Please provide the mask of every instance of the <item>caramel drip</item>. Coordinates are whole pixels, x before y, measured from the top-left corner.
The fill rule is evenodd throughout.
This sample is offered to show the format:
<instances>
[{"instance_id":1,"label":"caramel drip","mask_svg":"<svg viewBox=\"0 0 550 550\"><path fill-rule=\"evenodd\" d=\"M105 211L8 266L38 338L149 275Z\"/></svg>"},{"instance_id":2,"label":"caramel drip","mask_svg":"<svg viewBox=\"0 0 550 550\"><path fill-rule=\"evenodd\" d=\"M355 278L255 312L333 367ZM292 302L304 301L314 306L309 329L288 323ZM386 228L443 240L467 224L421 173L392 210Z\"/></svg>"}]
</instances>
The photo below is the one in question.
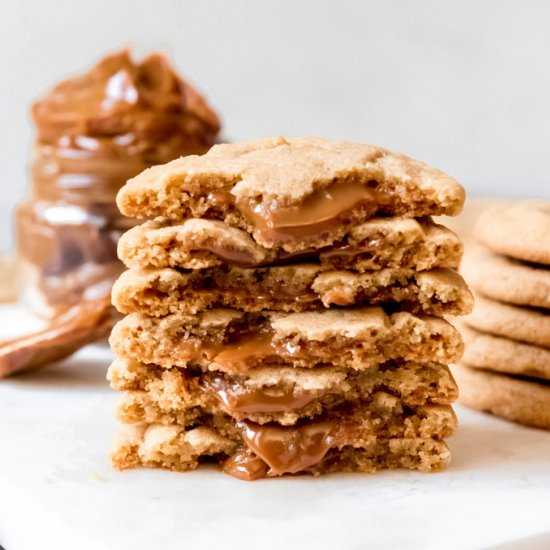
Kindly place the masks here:
<instances>
[{"instance_id":1,"label":"caramel drip","mask_svg":"<svg viewBox=\"0 0 550 550\"><path fill-rule=\"evenodd\" d=\"M359 182L337 182L315 192L298 205L282 206L275 200L246 204L237 204L240 210L244 216L254 227L264 240L275 243L283 243L299 239L316 238L325 232L333 231L340 222L358 208L368 205L373 213L376 209L374 203L377 197L376 192Z\"/></svg>"},{"instance_id":2,"label":"caramel drip","mask_svg":"<svg viewBox=\"0 0 550 550\"><path fill-rule=\"evenodd\" d=\"M238 423L245 443L250 450L268 465L267 476L275 476L287 473L297 473L317 464L322 460L330 448L338 444L340 430L336 421L325 420L297 426L261 425L246 421Z\"/></svg>"},{"instance_id":3,"label":"caramel drip","mask_svg":"<svg viewBox=\"0 0 550 550\"><path fill-rule=\"evenodd\" d=\"M285 390L274 388L248 389L243 383L236 380L228 380L220 375L210 375L203 379L204 386L207 392L215 396L229 413L238 412L251 413L289 412L303 408L319 396L319 392L293 389Z\"/></svg>"},{"instance_id":4,"label":"caramel drip","mask_svg":"<svg viewBox=\"0 0 550 550\"><path fill-rule=\"evenodd\" d=\"M239 451L227 459L223 464L223 470L225 473L244 481L252 481L266 477L268 468L267 464L262 460L249 451Z\"/></svg>"}]
</instances>

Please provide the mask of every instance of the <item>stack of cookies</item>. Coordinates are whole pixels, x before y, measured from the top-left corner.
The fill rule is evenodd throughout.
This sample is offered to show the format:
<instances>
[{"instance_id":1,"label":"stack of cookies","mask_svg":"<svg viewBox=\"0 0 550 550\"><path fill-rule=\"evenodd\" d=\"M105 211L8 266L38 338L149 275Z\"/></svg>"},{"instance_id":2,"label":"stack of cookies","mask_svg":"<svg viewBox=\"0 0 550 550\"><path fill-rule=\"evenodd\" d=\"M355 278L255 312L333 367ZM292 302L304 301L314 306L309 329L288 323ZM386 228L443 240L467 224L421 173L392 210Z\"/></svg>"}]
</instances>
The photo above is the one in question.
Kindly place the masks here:
<instances>
[{"instance_id":1,"label":"stack of cookies","mask_svg":"<svg viewBox=\"0 0 550 550\"><path fill-rule=\"evenodd\" d=\"M126 316L114 329L110 341L117 358L108 372L112 387L123 392L116 414L125 425L115 442L111 460L118 469L140 465L185 471L207 461L222 464L225 472L245 480L303 472L362 471L402 467L427 471L442 469L451 459L444 439L453 433L457 420L450 406L457 396L457 387L446 365L459 359L463 345L458 331L442 317L470 312L473 297L456 271L463 249L457 235L432 221L430 215L458 214L465 198L462 187L449 176L409 158L367 145L310 138L274 138L215 146L206 155L183 158L148 170L128 182L116 199L123 214L150 220L128 231L119 242L119 255L128 268L113 289L113 303Z\"/></svg>"},{"instance_id":2,"label":"stack of cookies","mask_svg":"<svg viewBox=\"0 0 550 550\"><path fill-rule=\"evenodd\" d=\"M475 243L467 247L461 269L464 276L476 292L476 303L473 313L465 318L462 330L467 345L461 364L454 368L460 388L461 404L527 425L550 429L550 202L531 201L517 203L497 204L486 209L479 218L474 229Z\"/></svg>"}]
</instances>

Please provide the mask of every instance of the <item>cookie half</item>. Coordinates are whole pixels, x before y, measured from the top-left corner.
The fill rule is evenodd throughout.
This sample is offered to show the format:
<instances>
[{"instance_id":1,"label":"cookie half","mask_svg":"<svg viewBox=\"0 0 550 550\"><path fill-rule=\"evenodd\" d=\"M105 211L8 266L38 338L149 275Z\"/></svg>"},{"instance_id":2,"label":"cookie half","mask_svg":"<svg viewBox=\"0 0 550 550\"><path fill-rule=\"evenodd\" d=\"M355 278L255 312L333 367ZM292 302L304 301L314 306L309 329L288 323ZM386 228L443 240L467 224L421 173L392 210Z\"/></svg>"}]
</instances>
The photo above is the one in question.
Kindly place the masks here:
<instances>
[{"instance_id":1,"label":"cookie half","mask_svg":"<svg viewBox=\"0 0 550 550\"><path fill-rule=\"evenodd\" d=\"M524 379L470 367L463 364L453 366L453 372L460 390L459 403L480 411L485 412L525 425L539 428L550 429L550 383L531 379ZM495 370L499 369L499 365L495 365Z\"/></svg>"},{"instance_id":2,"label":"cookie half","mask_svg":"<svg viewBox=\"0 0 550 550\"><path fill-rule=\"evenodd\" d=\"M243 425L240 431L227 432L224 427L200 426L190 429L175 425L139 424L124 426L115 439L111 454L111 460L114 467L121 469L142 466L184 471L196 469L202 461L214 462L221 465L225 472L245 480L251 480L288 474L305 473L315 475L333 472L370 472L390 468L404 468L425 471L437 471L443 469L449 464L451 456L447 446L443 441L433 438L383 438L367 433L339 434L331 422L310 425L302 431L292 427L271 427L263 428L251 424ZM286 452L276 456L264 447L269 441L273 449L285 448Z\"/></svg>"},{"instance_id":3,"label":"cookie half","mask_svg":"<svg viewBox=\"0 0 550 550\"><path fill-rule=\"evenodd\" d=\"M338 241L355 226L378 214L414 217L460 213L464 200L464 190L460 184L440 171L402 155L377 147L357 143L316 138L286 138L279 137L215 146L205 155L183 157L167 164L149 169L129 181L118 193L117 204L124 215L141 218L162 216L175 220L194 218L218 219L249 232L257 243L267 248L277 247L292 252L327 246Z\"/></svg>"},{"instance_id":4,"label":"cookie half","mask_svg":"<svg viewBox=\"0 0 550 550\"><path fill-rule=\"evenodd\" d=\"M284 418L282 414L271 413L246 415L258 418L246 418L243 413L230 415L200 407L165 410L159 403L154 401L145 393L130 392L123 394L116 412L119 421L131 423L137 422L158 423L166 425L176 424L186 428L211 422L215 425L231 422L253 422L263 426L269 423L274 423L279 426L294 426L308 422L316 422L318 418L330 417L349 424L357 424L370 433L379 437L432 437L440 439L450 437L456 428L457 421L451 407L447 405L425 405L410 407L403 404L396 398L380 392L370 402L357 402L329 408L321 415L308 414L293 420L289 415L286 423L279 422L278 418Z\"/></svg>"},{"instance_id":5,"label":"cookie half","mask_svg":"<svg viewBox=\"0 0 550 550\"><path fill-rule=\"evenodd\" d=\"M526 261L550 265L550 201L534 200L510 204L501 204L488 207L479 217L474 230L475 237L489 248L496 252Z\"/></svg>"},{"instance_id":6,"label":"cookie half","mask_svg":"<svg viewBox=\"0 0 550 550\"><path fill-rule=\"evenodd\" d=\"M467 246L459 269L472 288L489 298L513 304L545 308L550 308L550 269L538 264L532 264L494 253L485 247L472 244Z\"/></svg>"},{"instance_id":7,"label":"cookie half","mask_svg":"<svg viewBox=\"0 0 550 550\"><path fill-rule=\"evenodd\" d=\"M465 315L473 309L473 298L462 277L453 269L441 268L420 272L398 268L361 273L349 271L322 271L317 264L298 264L287 266L264 268L219 267L196 270L179 271L171 268L157 269L131 269L122 274L113 287L112 296L114 305L122 313L138 312L152 316L162 316L172 313L190 314L214 308L233 308L248 312L268 310L291 312L313 311L334 306L384 305L393 309L436 315Z\"/></svg>"},{"instance_id":8,"label":"cookie half","mask_svg":"<svg viewBox=\"0 0 550 550\"><path fill-rule=\"evenodd\" d=\"M463 350L462 340L457 330L444 319L401 312L387 315L381 307L362 308L286 314L271 312L248 314L235 310L212 310L196 315L173 314L162 318L154 318L131 313L115 326L109 340L116 355L142 363L156 364L165 368L178 367L189 367L233 373L241 373L260 366L286 366L311 368L324 365L361 370L394 359L419 362L433 362L447 364L458 360Z\"/></svg>"},{"instance_id":9,"label":"cookie half","mask_svg":"<svg viewBox=\"0 0 550 550\"><path fill-rule=\"evenodd\" d=\"M340 369L330 366L311 369L281 367L252 369L242 376L216 372L192 374L181 368L166 369L119 358L110 366L108 376L113 388L124 392L117 407L117 417L123 422L173 423L188 425L195 422L198 415L204 412L211 414L224 413L237 420L249 420L262 424L273 421L283 425L292 425L302 418L312 418L351 404L363 403L381 417L386 414L429 405L449 405L457 398L458 390L450 372L445 365L389 362L361 371Z\"/></svg>"},{"instance_id":10,"label":"cookie half","mask_svg":"<svg viewBox=\"0 0 550 550\"><path fill-rule=\"evenodd\" d=\"M472 312L463 319L466 324L479 331L544 347L550 347L550 314L545 310L516 306L489 299L479 294L475 294L475 306Z\"/></svg>"},{"instance_id":11,"label":"cookie half","mask_svg":"<svg viewBox=\"0 0 550 550\"><path fill-rule=\"evenodd\" d=\"M281 247L266 248L256 243L249 233L218 220L200 219L188 219L181 222L174 222L165 218L148 221L131 229L122 236L118 244L118 256L129 268L152 267L170 267L190 269L200 269L225 265L241 267L265 267L300 262L316 262L321 270L348 269L361 272L386 268L414 269L420 271L437 267L457 268L464 248L458 236L450 230L429 220L398 217L375 218L351 228L337 244L318 250L303 251L295 254L285 252Z\"/></svg>"}]
</instances>

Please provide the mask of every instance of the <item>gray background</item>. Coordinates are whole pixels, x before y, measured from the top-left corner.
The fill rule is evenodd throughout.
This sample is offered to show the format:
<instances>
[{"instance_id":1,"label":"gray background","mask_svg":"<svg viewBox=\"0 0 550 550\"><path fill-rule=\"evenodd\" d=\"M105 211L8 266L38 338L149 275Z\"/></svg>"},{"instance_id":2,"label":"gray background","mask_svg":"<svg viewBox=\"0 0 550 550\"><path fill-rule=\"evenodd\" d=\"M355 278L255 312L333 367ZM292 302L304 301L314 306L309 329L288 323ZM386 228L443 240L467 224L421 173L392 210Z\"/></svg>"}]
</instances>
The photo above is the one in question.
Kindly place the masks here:
<instances>
[{"instance_id":1,"label":"gray background","mask_svg":"<svg viewBox=\"0 0 550 550\"><path fill-rule=\"evenodd\" d=\"M314 135L358 140L382 145L431 163L459 179L471 193L509 195L550 196L550 2L542 0L493 1L213 0L117 0L25 2L18 0L2 0L0 7L0 57L2 80L0 155L2 174L1 212L8 212L25 191L27 157L32 134L28 114L29 103L62 76L87 68L98 56L123 46L132 46L138 56L152 49L165 49L181 72L199 86L223 116L226 137L235 140L275 134ZM9 243L9 215L0 216L0 249Z\"/></svg>"}]
</instances>

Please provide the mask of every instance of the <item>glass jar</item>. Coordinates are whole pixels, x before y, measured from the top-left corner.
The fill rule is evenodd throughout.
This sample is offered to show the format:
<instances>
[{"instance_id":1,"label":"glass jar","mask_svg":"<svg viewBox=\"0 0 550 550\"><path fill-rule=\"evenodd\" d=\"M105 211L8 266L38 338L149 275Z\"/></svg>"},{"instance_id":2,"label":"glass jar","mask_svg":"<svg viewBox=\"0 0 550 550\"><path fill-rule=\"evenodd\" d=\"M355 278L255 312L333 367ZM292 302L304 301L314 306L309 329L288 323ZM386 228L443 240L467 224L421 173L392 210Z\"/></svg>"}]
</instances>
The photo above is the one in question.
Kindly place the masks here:
<instances>
[{"instance_id":1,"label":"glass jar","mask_svg":"<svg viewBox=\"0 0 550 550\"><path fill-rule=\"evenodd\" d=\"M107 295L124 266L117 260L116 248L119 237L136 222L120 215L115 203L116 192L128 179L147 167L136 160L110 158L96 152L40 145L35 148L30 166L31 194L18 208L15 215L20 294L28 307L40 317L50 318L85 299L95 299Z\"/></svg>"},{"instance_id":2,"label":"glass jar","mask_svg":"<svg viewBox=\"0 0 550 550\"><path fill-rule=\"evenodd\" d=\"M180 156L205 153L215 141L220 127L218 118L198 92L176 74L163 54L153 53L139 63L133 62L127 50L106 57L84 73L60 82L44 97L33 104L32 111L37 133L30 165L30 195L16 210L16 239L20 272L19 284L24 302L39 316L51 318L83 300L100 298L109 293L113 282L123 269L116 256L117 241L122 233L137 222L120 216L115 203L116 193L125 182L152 165L165 163Z\"/></svg>"}]
</instances>

